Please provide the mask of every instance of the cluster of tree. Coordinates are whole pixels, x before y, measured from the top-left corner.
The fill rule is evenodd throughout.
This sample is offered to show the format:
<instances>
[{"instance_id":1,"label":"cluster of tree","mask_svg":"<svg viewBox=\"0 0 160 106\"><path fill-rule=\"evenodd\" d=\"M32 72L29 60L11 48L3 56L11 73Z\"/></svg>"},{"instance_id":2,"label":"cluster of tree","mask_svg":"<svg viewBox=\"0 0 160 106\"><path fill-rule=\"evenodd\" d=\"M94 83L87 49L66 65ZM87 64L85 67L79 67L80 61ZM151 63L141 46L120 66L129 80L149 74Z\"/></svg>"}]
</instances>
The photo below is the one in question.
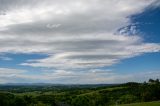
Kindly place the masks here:
<instances>
[{"instance_id":1,"label":"cluster of tree","mask_svg":"<svg viewBox=\"0 0 160 106\"><path fill-rule=\"evenodd\" d=\"M148 82L140 83L131 82L124 84L113 86L108 87L104 87L90 88L77 88L75 87L63 90L58 90L58 92L54 91L55 92L49 92L45 93L43 90L43 93L39 93L35 95L31 93L31 95L25 94L25 92L22 96L20 92L17 96L17 93L4 93L4 91L0 93L0 106L107 106L115 104L121 104L138 102L155 101L160 100L160 84L159 79L154 80L150 78ZM48 91L46 88L44 90Z\"/></svg>"},{"instance_id":2,"label":"cluster of tree","mask_svg":"<svg viewBox=\"0 0 160 106\"><path fill-rule=\"evenodd\" d=\"M56 106L59 104L56 104L54 97L54 96L50 95L46 96L48 95L40 95L35 97L31 96L23 95L25 96L18 96L13 94L7 93L0 93L0 106Z\"/></svg>"},{"instance_id":3,"label":"cluster of tree","mask_svg":"<svg viewBox=\"0 0 160 106\"><path fill-rule=\"evenodd\" d=\"M153 80L154 79L149 79L148 83L153 84L159 84L160 83L159 79Z\"/></svg>"}]
</instances>

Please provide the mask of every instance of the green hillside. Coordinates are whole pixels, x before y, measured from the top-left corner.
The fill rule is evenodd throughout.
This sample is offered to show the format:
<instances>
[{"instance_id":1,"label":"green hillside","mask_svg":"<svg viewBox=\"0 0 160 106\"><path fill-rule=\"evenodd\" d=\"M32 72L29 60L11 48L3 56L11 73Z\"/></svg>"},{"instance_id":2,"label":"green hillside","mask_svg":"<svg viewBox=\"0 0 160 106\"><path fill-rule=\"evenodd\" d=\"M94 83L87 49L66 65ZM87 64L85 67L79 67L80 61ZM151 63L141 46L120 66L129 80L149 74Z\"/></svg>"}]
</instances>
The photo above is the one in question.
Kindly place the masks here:
<instances>
[{"instance_id":1,"label":"green hillside","mask_svg":"<svg viewBox=\"0 0 160 106\"><path fill-rule=\"evenodd\" d=\"M147 82L143 83L129 82L124 84L108 85L17 85L10 85L0 86L0 106L115 106L117 103L117 106L160 106L160 102L150 102L153 101L160 101L160 83L158 79L156 80L150 80Z\"/></svg>"},{"instance_id":2,"label":"green hillside","mask_svg":"<svg viewBox=\"0 0 160 106\"><path fill-rule=\"evenodd\" d=\"M149 102L137 103L130 104L120 105L116 105L119 106L160 106L160 101L156 101L154 102Z\"/></svg>"}]
</instances>

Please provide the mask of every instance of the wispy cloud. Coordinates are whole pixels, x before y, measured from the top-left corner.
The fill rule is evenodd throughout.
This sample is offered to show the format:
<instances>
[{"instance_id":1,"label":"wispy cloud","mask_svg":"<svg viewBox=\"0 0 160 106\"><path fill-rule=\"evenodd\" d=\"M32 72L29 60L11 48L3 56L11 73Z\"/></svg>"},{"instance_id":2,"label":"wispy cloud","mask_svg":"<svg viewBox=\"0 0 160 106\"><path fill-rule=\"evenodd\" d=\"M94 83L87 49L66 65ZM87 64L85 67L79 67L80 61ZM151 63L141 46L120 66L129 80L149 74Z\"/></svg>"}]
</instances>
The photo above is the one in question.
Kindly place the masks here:
<instances>
[{"instance_id":1,"label":"wispy cloud","mask_svg":"<svg viewBox=\"0 0 160 106\"><path fill-rule=\"evenodd\" d=\"M1 56L0 54L0 60L11 61L12 59L12 58L4 56Z\"/></svg>"},{"instance_id":2,"label":"wispy cloud","mask_svg":"<svg viewBox=\"0 0 160 106\"><path fill-rule=\"evenodd\" d=\"M124 74L116 73L115 71L109 70L96 69L85 71L77 71L79 72L73 71L68 71L62 70L50 71L39 74L34 75L32 74L27 74L28 71L24 70L12 69L4 68L0 68L0 83L26 83L45 82L51 83L68 84L88 84L107 83L124 83L129 81L133 81L142 82L147 80L150 78L159 78L160 76L160 71L152 71L140 72L136 73Z\"/></svg>"}]
</instances>

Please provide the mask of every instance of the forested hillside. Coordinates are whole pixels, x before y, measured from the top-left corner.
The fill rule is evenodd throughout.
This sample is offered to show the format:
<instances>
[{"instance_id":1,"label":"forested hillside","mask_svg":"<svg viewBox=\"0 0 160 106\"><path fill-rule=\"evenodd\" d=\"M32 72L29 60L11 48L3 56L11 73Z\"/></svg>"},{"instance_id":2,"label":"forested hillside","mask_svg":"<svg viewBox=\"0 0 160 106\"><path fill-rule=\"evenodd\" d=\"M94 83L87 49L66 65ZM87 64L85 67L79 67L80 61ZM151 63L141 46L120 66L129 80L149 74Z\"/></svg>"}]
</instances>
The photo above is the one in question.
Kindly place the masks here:
<instances>
[{"instance_id":1,"label":"forested hillside","mask_svg":"<svg viewBox=\"0 0 160 106\"><path fill-rule=\"evenodd\" d=\"M118 104L127 104L140 102L159 101L160 99L160 83L158 79L156 80L151 79L147 82L142 83L130 82L124 84L110 85L109 86L105 85L97 86L99 85L55 85L57 86L51 85L39 85L35 86L13 85L1 85L0 88L0 106L112 106Z\"/></svg>"}]
</instances>

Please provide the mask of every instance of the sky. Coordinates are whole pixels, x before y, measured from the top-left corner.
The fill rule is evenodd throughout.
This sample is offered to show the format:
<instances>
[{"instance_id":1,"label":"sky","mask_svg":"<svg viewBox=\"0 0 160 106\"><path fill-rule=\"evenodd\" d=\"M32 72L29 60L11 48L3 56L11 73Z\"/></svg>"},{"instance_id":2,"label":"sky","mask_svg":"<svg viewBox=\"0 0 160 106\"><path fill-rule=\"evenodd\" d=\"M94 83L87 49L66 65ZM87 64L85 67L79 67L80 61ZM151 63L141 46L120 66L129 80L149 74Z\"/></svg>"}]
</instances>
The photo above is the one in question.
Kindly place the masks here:
<instances>
[{"instance_id":1,"label":"sky","mask_svg":"<svg viewBox=\"0 0 160 106\"><path fill-rule=\"evenodd\" d=\"M119 83L123 83L133 81L142 82L151 78L155 79L160 77L160 0L42 0L0 0L0 83L42 83L65 84L98 84Z\"/></svg>"}]
</instances>

